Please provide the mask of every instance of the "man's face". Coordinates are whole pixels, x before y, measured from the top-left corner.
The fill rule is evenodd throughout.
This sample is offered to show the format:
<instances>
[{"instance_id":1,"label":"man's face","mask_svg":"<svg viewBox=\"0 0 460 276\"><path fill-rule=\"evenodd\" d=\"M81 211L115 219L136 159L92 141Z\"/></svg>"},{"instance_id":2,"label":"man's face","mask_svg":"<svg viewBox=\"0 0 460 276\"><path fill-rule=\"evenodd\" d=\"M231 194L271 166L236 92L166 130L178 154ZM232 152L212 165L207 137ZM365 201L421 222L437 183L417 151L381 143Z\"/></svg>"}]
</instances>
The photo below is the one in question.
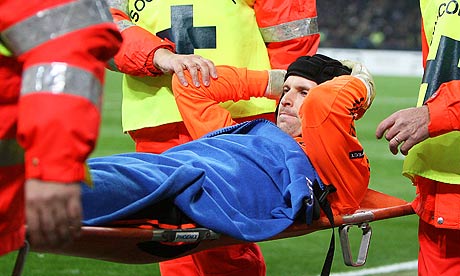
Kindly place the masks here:
<instances>
[{"instance_id":1,"label":"man's face","mask_svg":"<svg viewBox=\"0 0 460 276\"><path fill-rule=\"evenodd\" d=\"M280 101L277 118L277 124L281 129L292 137L297 137L301 135L301 121L299 117L299 111L300 107L308 93L311 88L317 86L317 83L302 77L296 76L289 76L284 83L283 90L283 95Z\"/></svg>"}]
</instances>

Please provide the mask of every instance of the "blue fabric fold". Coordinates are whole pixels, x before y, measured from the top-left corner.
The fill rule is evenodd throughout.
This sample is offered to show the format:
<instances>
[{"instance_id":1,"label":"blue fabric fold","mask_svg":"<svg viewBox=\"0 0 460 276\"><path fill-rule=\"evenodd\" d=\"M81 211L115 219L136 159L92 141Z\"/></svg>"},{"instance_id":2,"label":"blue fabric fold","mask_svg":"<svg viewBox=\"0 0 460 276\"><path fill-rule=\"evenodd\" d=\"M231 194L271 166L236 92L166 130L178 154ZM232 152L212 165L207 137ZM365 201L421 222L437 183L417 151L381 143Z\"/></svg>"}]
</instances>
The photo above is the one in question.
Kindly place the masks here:
<instances>
[{"instance_id":1,"label":"blue fabric fold","mask_svg":"<svg viewBox=\"0 0 460 276\"><path fill-rule=\"evenodd\" d=\"M82 185L82 196L84 212L84 225L101 225L115 220L129 218L130 215L167 198L174 199L175 205L197 224L241 240L254 241L265 240L281 232L291 225L304 206L304 201L313 197L309 183L320 180L309 160L296 141L280 130L277 126L266 120L254 120L219 130L199 139L173 148L159 155L144 153L130 153L89 159L88 163L94 184L93 188ZM307 210L307 219L311 213L311 205Z\"/></svg>"}]
</instances>

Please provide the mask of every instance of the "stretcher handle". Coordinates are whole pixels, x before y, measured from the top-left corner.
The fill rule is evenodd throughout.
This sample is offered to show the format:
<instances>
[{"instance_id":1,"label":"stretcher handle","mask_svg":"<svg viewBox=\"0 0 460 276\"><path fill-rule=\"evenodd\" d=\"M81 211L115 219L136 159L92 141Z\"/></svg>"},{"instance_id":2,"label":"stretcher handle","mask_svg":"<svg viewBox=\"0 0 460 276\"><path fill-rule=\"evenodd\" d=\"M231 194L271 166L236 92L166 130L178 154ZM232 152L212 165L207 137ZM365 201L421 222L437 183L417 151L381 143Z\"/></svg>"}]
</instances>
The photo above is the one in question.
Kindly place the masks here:
<instances>
[{"instance_id":1,"label":"stretcher handle","mask_svg":"<svg viewBox=\"0 0 460 276\"><path fill-rule=\"evenodd\" d=\"M159 229L153 230L153 234L152 241L165 242L185 242L189 243L204 240L212 240L219 239L220 234L206 228L191 228L189 229Z\"/></svg>"},{"instance_id":2,"label":"stretcher handle","mask_svg":"<svg viewBox=\"0 0 460 276\"><path fill-rule=\"evenodd\" d=\"M372 230L368 222L358 224L354 224L362 230L362 236L359 250L357 259L355 262L353 259L348 233L350 228L354 225L343 225L339 227L339 233L344 261L347 266L351 266L356 267L362 266L366 263L370 241L372 233Z\"/></svg>"},{"instance_id":3,"label":"stretcher handle","mask_svg":"<svg viewBox=\"0 0 460 276\"><path fill-rule=\"evenodd\" d=\"M24 244L20 249L18 252L12 274L12 276L21 276L22 274L26 259L27 256L30 248L30 246L27 240L25 240Z\"/></svg>"},{"instance_id":4,"label":"stretcher handle","mask_svg":"<svg viewBox=\"0 0 460 276\"><path fill-rule=\"evenodd\" d=\"M191 228L189 229L159 229L153 230L153 235L151 241L143 242L137 244L137 247L143 251L154 256L166 258L174 258L185 254L199 245L202 240L217 240L221 235L207 228ZM178 242L183 244L179 246L174 246L163 244L163 242L170 243Z\"/></svg>"}]
</instances>

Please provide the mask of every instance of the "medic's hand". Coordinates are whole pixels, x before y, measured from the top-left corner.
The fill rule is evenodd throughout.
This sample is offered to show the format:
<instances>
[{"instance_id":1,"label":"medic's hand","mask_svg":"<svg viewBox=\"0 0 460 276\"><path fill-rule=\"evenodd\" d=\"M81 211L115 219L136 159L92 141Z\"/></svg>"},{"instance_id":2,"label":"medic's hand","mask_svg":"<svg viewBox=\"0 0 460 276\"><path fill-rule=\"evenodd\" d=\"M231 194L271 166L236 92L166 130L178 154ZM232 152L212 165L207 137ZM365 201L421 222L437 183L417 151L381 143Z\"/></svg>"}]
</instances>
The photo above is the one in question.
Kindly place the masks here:
<instances>
[{"instance_id":1,"label":"medic's hand","mask_svg":"<svg viewBox=\"0 0 460 276\"><path fill-rule=\"evenodd\" d=\"M368 70L362 63L354 61L346 60L342 60L341 63L352 70L351 75L358 78L359 79L364 83L367 89L367 100L365 104L362 109L362 114L359 114L358 117L361 117L364 113L371 105L374 99L376 94L375 89L375 84L372 76Z\"/></svg>"},{"instance_id":2,"label":"medic's hand","mask_svg":"<svg viewBox=\"0 0 460 276\"><path fill-rule=\"evenodd\" d=\"M409 150L415 145L429 137L429 131L428 127L430 120L428 107L424 105L420 107L404 109L394 113L382 121L378 126L376 130L376 136L378 140L384 136L389 142L389 149L394 154L398 154L398 148L400 145L400 151L403 155L407 155Z\"/></svg>"},{"instance_id":3,"label":"medic's hand","mask_svg":"<svg viewBox=\"0 0 460 276\"><path fill-rule=\"evenodd\" d=\"M47 247L50 246L54 247L59 245L63 245L70 242L80 234L82 214L80 189L80 184L76 183L61 183L41 181L36 179L28 179L25 184L26 194L26 219L28 239L32 245L38 247L43 246Z\"/></svg>"},{"instance_id":4,"label":"medic's hand","mask_svg":"<svg viewBox=\"0 0 460 276\"><path fill-rule=\"evenodd\" d=\"M200 81L199 76L201 72L201 79L204 85L209 87L210 78L217 78L217 71L213 62L198 55L187 55L175 54L164 48L161 48L155 51L153 62L156 67L164 73L175 73L183 86L188 86L188 83L184 75L184 70L188 70L191 75L193 83L196 87L200 87Z\"/></svg>"}]
</instances>

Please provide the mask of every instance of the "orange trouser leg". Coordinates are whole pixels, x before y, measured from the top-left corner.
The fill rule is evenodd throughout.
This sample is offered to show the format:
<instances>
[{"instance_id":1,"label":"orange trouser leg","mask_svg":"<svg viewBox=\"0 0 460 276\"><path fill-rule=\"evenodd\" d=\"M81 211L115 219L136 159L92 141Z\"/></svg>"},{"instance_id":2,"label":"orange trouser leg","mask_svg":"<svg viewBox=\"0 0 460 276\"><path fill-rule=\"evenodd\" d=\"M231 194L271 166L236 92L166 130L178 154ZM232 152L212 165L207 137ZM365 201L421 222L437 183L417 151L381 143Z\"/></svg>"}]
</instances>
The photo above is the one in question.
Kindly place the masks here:
<instances>
[{"instance_id":1,"label":"orange trouser leg","mask_svg":"<svg viewBox=\"0 0 460 276\"><path fill-rule=\"evenodd\" d=\"M460 230L437 228L419 219L419 242L420 246L418 262L418 275L423 276L435 276L439 275L446 276L455 276L460 275Z\"/></svg>"},{"instance_id":2,"label":"orange trouser leg","mask_svg":"<svg viewBox=\"0 0 460 276\"><path fill-rule=\"evenodd\" d=\"M252 243L240 244L206 250L196 253L192 255L160 263L160 270L162 275L167 276L212 276L239 276L243 275L248 276L264 276L266 273L266 268L261 250L257 244Z\"/></svg>"}]
</instances>

